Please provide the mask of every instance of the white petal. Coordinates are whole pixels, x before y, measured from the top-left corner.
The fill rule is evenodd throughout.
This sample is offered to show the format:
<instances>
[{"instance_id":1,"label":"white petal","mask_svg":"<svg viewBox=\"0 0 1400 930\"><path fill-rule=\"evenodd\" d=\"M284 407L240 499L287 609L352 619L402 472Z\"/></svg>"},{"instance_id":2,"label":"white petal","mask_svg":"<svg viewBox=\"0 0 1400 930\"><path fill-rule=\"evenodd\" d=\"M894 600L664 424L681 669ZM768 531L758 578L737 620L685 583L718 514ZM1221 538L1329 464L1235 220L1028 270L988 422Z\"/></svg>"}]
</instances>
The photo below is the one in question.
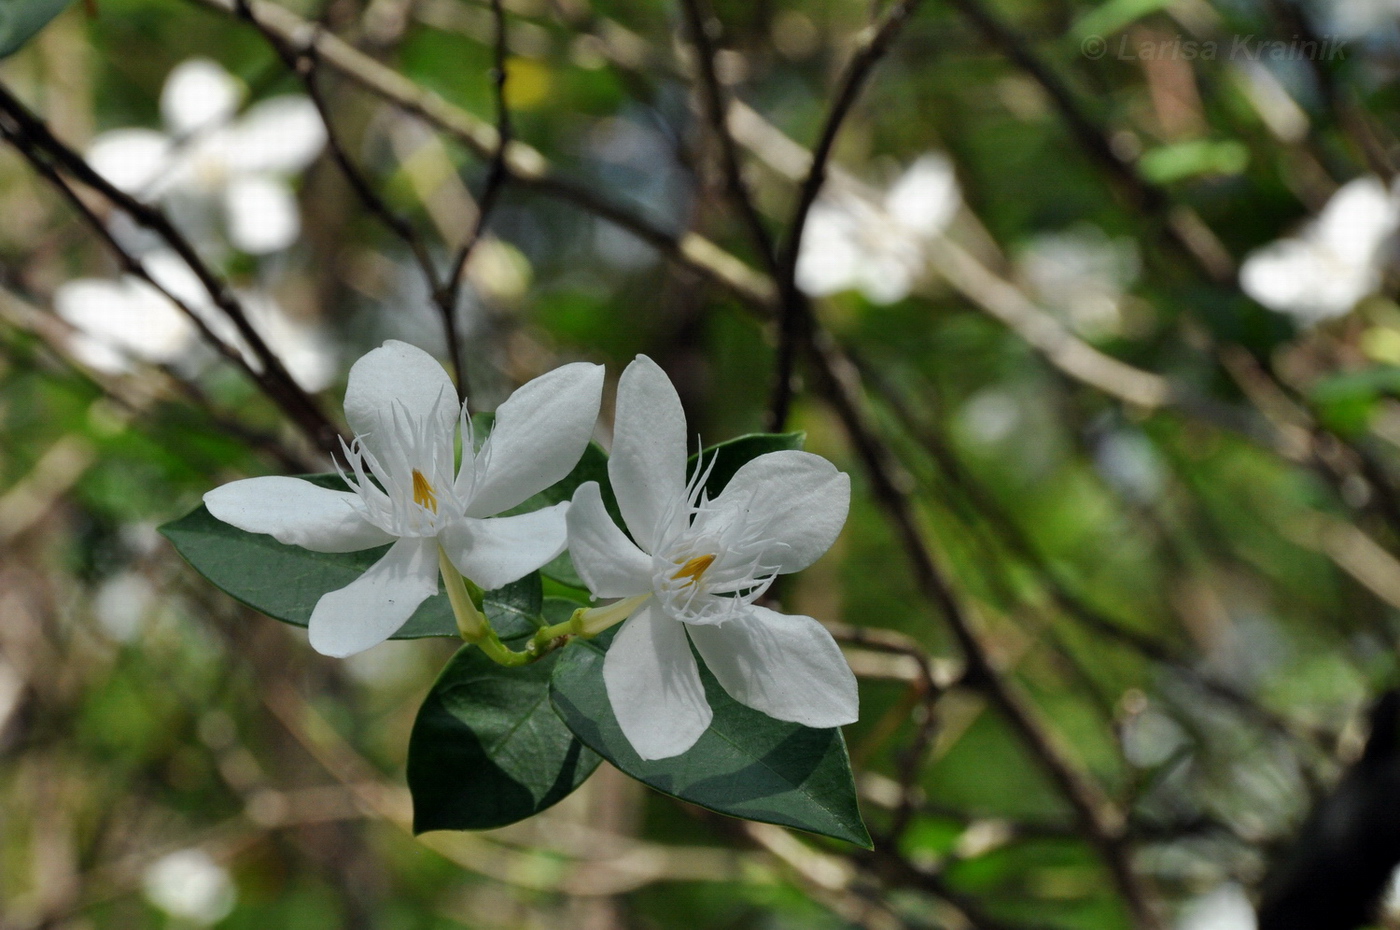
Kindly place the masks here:
<instances>
[{"instance_id":1,"label":"white petal","mask_svg":"<svg viewBox=\"0 0 1400 930\"><path fill-rule=\"evenodd\" d=\"M603 675L611 707L626 738L643 760L654 760L676 756L691 748L709 725L713 715L705 696L698 669L686 638L684 625L665 616L654 603L646 605L625 622L605 656Z\"/></svg>"},{"instance_id":2,"label":"white petal","mask_svg":"<svg viewBox=\"0 0 1400 930\"><path fill-rule=\"evenodd\" d=\"M465 518L451 522L439 532L439 543L461 573L485 590L493 590L515 581L546 564L563 552L567 541L566 516L569 504L564 502L552 507L516 516L485 519Z\"/></svg>"},{"instance_id":3,"label":"white petal","mask_svg":"<svg viewBox=\"0 0 1400 930\"><path fill-rule=\"evenodd\" d=\"M246 173L296 174L313 162L325 146L327 139L326 129L313 103L304 96L286 95L267 99L249 108L232 129L232 136L227 157L231 170Z\"/></svg>"},{"instance_id":4,"label":"white petal","mask_svg":"<svg viewBox=\"0 0 1400 930\"><path fill-rule=\"evenodd\" d=\"M301 231L299 208L295 195L285 182L268 175L251 175L234 178L224 190L224 206L230 240L235 247L248 254L261 255L287 248L295 242Z\"/></svg>"},{"instance_id":5,"label":"white petal","mask_svg":"<svg viewBox=\"0 0 1400 930\"><path fill-rule=\"evenodd\" d=\"M214 489L204 495L204 503L215 518L248 532L272 535L279 542L319 552L349 552L385 545L395 538L367 521L356 506L358 499L353 493L326 489L297 478L269 476L236 481Z\"/></svg>"},{"instance_id":6,"label":"white petal","mask_svg":"<svg viewBox=\"0 0 1400 930\"><path fill-rule=\"evenodd\" d=\"M161 114L168 128L177 135L188 135L227 122L236 111L242 95L241 85L220 65L209 59L198 58L185 61L171 71L162 90L160 101Z\"/></svg>"},{"instance_id":7,"label":"white petal","mask_svg":"<svg viewBox=\"0 0 1400 930\"><path fill-rule=\"evenodd\" d=\"M833 637L819 622L807 616L787 615L755 605L747 616L717 625L687 625L688 632L710 671L733 699L777 719L824 729L852 723L858 719L857 682Z\"/></svg>"},{"instance_id":8,"label":"white petal","mask_svg":"<svg viewBox=\"0 0 1400 930\"><path fill-rule=\"evenodd\" d=\"M603 365L575 363L560 367L521 386L497 410L491 433L476 462L476 485L466 513L470 516L485 517L508 510L568 475L581 456L592 435L600 406L604 372Z\"/></svg>"},{"instance_id":9,"label":"white petal","mask_svg":"<svg viewBox=\"0 0 1400 930\"><path fill-rule=\"evenodd\" d=\"M403 342L388 339L384 344L361 357L350 369L344 405L347 421L356 435L388 439L393 436L395 419L425 420L436 417L432 430L451 436L455 431L460 408L455 389L445 369L426 352ZM371 438L371 449L378 444Z\"/></svg>"},{"instance_id":10,"label":"white petal","mask_svg":"<svg viewBox=\"0 0 1400 930\"><path fill-rule=\"evenodd\" d=\"M796 284L810 296L823 297L849 289L856 280L863 255L859 247L852 217L840 204L819 200L811 209L805 226L796 269Z\"/></svg>"},{"instance_id":11,"label":"white petal","mask_svg":"<svg viewBox=\"0 0 1400 930\"><path fill-rule=\"evenodd\" d=\"M94 140L87 153L88 164L103 178L124 192L136 195L152 195L169 163L172 151L171 140L162 133L144 129L121 129L102 134Z\"/></svg>"},{"instance_id":12,"label":"white petal","mask_svg":"<svg viewBox=\"0 0 1400 930\"><path fill-rule=\"evenodd\" d=\"M740 520L755 533L772 542L760 559L764 568L787 574L807 567L831 547L844 524L849 509L850 478L821 456L796 450L786 450L762 455L742 465L712 504L711 515L706 518L707 526Z\"/></svg>"},{"instance_id":13,"label":"white petal","mask_svg":"<svg viewBox=\"0 0 1400 930\"><path fill-rule=\"evenodd\" d=\"M961 202L959 190L951 161L942 153L930 153L916 160L890 189L886 196L886 207L891 216L906 229L925 237L932 237L942 232L953 218Z\"/></svg>"},{"instance_id":14,"label":"white petal","mask_svg":"<svg viewBox=\"0 0 1400 930\"><path fill-rule=\"evenodd\" d=\"M195 309L214 307L213 300L199 278L184 259L172 250L158 250L141 258L142 266L155 282L175 297Z\"/></svg>"},{"instance_id":15,"label":"white petal","mask_svg":"<svg viewBox=\"0 0 1400 930\"><path fill-rule=\"evenodd\" d=\"M923 268L923 259L916 248L910 248L911 242L885 242L885 250L872 253L866 257L856 276L859 288L864 296L873 304L884 306L902 301L910 294Z\"/></svg>"},{"instance_id":16,"label":"white petal","mask_svg":"<svg viewBox=\"0 0 1400 930\"><path fill-rule=\"evenodd\" d=\"M194 338L194 328L178 309L155 290L133 278L124 278L118 281L95 279L78 279L61 285L54 294L55 309L59 315L95 342L150 362L167 362L176 360L188 350Z\"/></svg>"},{"instance_id":17,"label":"white petal","mask_svg":"<svg viewBox=\"0 0 1400 930\"><path fill-rule=\"evenodd\" d=\"M652 573L651 558L641 551L616 525L604 506L598 483L591 481L583 484L576 490L568 517L568 546L574 567L594 596L607 598L634 596L652 591Z\"/></svg>"},{"instance_id":18,"label":"white petal","mask_svg":"<svg viewBox=\"0 0 1400 930\"><path fill-rule=\"evenodd\" d=\"M432 538L409 537L401 539L358 579L344 588L323 595L316 605L309 622L310 643L317 652L334 657L344 657L365 650L387 639L409 619L424 600L438 592L437 542Z\"/></svg>"},{"instance_id":19,"label":"white petal","mask_svg":"<svg viewBox=\"0 0 1400 930\"><path fill-rule=\"evenodd\" d=\"M1378 251L1388 237L1394 234L1400 217L1395 199L1379 179L1373 176L1363 176L1343 185L1328 202L1319 215L1313 234L1319 244L1345 263L1357 265L1368 265L1376 261Z\"/></svg>"},{"instance_id":20,"label":"white petal","mask_svg":"<svg viewBox=\"0 0 1400 930\"><path fill-rule=\"evenodd\" d=\"M623 516L633 538L645 550L652 551L661 534L688 517L683 507L678 506L685 493L687 448L685 416L680 400L666 373L649 358L640 354L624 371L618 386L613 445L608 467L611 483Z\"/></svg>"}]
</instances>

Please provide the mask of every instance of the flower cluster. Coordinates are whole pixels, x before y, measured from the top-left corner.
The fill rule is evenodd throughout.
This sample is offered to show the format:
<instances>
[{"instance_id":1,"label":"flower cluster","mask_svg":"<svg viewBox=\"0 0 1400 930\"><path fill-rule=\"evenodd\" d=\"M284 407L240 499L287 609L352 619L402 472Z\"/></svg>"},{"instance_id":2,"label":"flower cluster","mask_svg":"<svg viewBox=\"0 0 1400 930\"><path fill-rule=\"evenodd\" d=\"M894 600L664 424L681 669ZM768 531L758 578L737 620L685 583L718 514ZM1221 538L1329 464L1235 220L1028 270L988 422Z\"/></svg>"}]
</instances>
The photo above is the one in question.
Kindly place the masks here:
<instances>
[{"instance_id":1,"label":"flower cluster","mask_svg":"<svg viewBox=\"0 0 1400 930\"><path fill-rule=\"evenodd\" d=\"M695 744L712 719L692 645L722 688L735 700L780 720L826 728L851 723L857 718L856 681L833 638L816 619L779 613L757 603L778 575L806 568L831 547L845 522L850 496L849 478L818 455L797 451L768 452L743 464L712 500L705 490L714 460L687 472L686 424L679 398L665 373L644 355L628 366L619 383L609 479L627 531L609 517L598 482L583 482L570 500L522 514L500 516L568 476L589 443L602 398L603 368L583 363L568 364L525 384L497 409L493 427L480 447L447 373L431 356L403 342L390 341L361 358L350 371L344 409L355 438L344 447L346 490L332 490L295 477L262 477L233 482L209 492L204 500L211 515L240 529L318 552L349 552L389 545L387 552L356 581L320 597L309 619L310 642L321 653L343 657L373 646L396 633L443 581L464 637L504 664L523 664L539 654L506 650L475 605L467 581L484 591L499 588L541 568L566 550L593 596L616 601L576 612L568 623L540 631L535 646L568 634L592 635L622 623L604 661L603 680L618 725L643 759L675 757Z\"/></svg>"}]
</instances>

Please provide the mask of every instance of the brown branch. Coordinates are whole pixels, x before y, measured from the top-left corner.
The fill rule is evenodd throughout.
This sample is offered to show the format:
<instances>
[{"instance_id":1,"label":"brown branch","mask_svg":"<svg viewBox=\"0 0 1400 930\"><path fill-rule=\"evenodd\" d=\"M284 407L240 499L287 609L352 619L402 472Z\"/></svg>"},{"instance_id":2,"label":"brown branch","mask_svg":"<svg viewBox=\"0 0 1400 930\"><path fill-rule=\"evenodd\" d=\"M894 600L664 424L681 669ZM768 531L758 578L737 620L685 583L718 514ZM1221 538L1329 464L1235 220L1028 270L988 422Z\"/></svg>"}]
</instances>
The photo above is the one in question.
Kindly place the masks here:
<instances>
[{"instance_id":1,"label":"brown branch","mask_svg":"<svg viewBox=\"0 0 1400 930\"><path fill-rule=\"evenodd\" d=\"M917 9L922 0L896 0L878 23L869 29L847 65L811 156L806 176L801 184L778 265L777 282L780 300L779 341L772 398L770 402L768 426L774 431L780 431L785 424L793 393L792 380L798 353L808 337L804 330L812 316L809 301L796 285L795 276L806 220L827 178L827 167L838 135L874 69L890 49L901 30Z\"/></svg>"},{"instance_id":2,"label":"brown branch","mask_svg":"<svg viewBox=\"0 0 1400 930\"><path fill-rule=\"evenodd\" d=\"M624 228L656 249L669 260L715 283L753 307L767 309L776 297L771 281L709 240L694 233L679 234L666 230L628 208L606 198L590 186L559 176L541 152L515 139L505 147L505 167L513 183L565 201ZM496 127L451 104L335 36L320 30L290 11L267 0L249 0L255 15L265 26L298 49L314 45L319 60L359 86L452 137L481 157L491 158L500 143ZM235 0L190 0L206 8L233 16Z\"/></svg>"},{"instance_id":3,"label":"brown branch","mask_svg":"<svg viewBox=\"0 0 1400 930\"><path fill-rule=\"evenodd\" d=\"M837 414L871 482L871 491L893 525L910 562L917 587L941 611L964 655L967 685L980 691L1003 716L1034 759L1072 808L1081 833L1096 849L1138 927L1151 930L1162 926L1146 889L1132 869L1123 815L1094 782L1081 773L1056 745L1018 691L1002 677L925 542L906 493L902 488L889 450L878 437L861 408L859 374L821 332L814 332L806 347L818 376L818 389Z\"/></svg>"},{"instance_id":4,"label":"brown branch","mask_svg":"<svg viewBox=\"0 0 1400 930\"><path fill-rule=\"evenodd\" d=\"M484 234L492 212L508 179L507 154L512 141L513 133L506 91L507 80L508 32L503 0L490 0L495 33L492 84L497 115L496 126L496 143L478 201L477 217L473 229L458 250L439 300L447 321L452 340L454 361L457 367L459 391L465 399L465 375L462 369L454 316L469 259Z\"/></svg>"},{"instance_id":5,"label":"brown branch","mask_svg":"<svg viewBox=\"0 0 1400 930\"><path fill-rule=\"evenodd\" d=\"M1173 205L1167 192L1143 179L1134 165L1115 151L1107 135L1084 110L1069 87L1014 29L1002 21L980 0L952 0L955 7L1007 58L1034 80L1043 89L1078 144L1095 164L1109 176L1134 209L1161 222L1168 232L1168 241L1185 253L1211 280L1220 283L1228 282L1234 275L1233 261L1218 240L1193 210Z\"/></svg>"},{"instance_id":6,"label":"brown branch","mask_svg":"<svg viewBox=\"0 0 1400 930\"><path fill-rule=\"evenodd\" d=\"M730 103L716 72L715 60L716 52L710 34L710 27L717 24L712 11L704 6L704 0L682 0L681 4L694 52L694 61L701 104L711 132L718 144L728 198L744 224L761 261L776 278L779 274L778 259L774 242L758 211L752 194L745 180L736 142L729 130L726 118Z\"/></svg>"},{"instance_id":7,"label":"brown branch","mask_svg":"<svg viewBox=\"0 0 1400 930\"><path fill-rule=\"evenodd\" d=\"M405 244L412 256L442 317L445 337L459 396L465 396L465 376L455 318L455 293L449 294L439 277L430 253L419 232L410 221L396 213L376 191L366 174L351 158L335 126L318 78L318 58L316 41L310 41L297 48L260 20L247 0L234 0L235 15L256 29L288 69L298 77L325 127L328 150L357 197L369 212ZM312 28L319 33L321 27L317 24Z\"/></svg>"}]
</instances>

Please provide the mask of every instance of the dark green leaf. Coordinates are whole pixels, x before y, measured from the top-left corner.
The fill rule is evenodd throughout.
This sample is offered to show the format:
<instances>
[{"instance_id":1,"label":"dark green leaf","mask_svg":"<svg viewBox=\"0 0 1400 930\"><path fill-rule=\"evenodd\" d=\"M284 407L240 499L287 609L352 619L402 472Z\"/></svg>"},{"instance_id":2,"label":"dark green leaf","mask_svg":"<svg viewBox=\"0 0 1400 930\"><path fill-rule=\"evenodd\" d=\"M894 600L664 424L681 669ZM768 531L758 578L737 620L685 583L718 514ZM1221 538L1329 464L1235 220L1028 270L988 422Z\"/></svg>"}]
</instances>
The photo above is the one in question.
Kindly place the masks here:
<instances>
[{"instance_id":1,"label":"dark green leaf","mask_svg":"<svg viewBox=\"0 0 1400 930\"><path fill-rule=\"evenodd\" d=\"M516 822L552 806L576 789L600 763L599 757L581 744L553 711L548 699L550 674L561 653L554 653L524 668L504 668L485 657L475 646L465 646L457 653L438 678L419 711L410 739L406 776L414 801L414 831L490 829Z\"/></svg>"},{"instance_id":2,"label":"dark green leaf","mask_svg":"<svg viewBox=\"0 0 1400 930\"><path fill-rule=\"evenodd\" d=\"M589 747L625 773L663 793L727 815L793 827L871 848L871 842L860 816L844 740L839 729L814 729L776 720L732 700L702 665L701 674L714 715L711 725L692 749L674 758L646 762L637 755L618 726L604 688L602 669L605 650L602 637L591 641L575 640L564 649L551 681L551 701L570 729Z\"/></svg>"},{"instance_id":3,"label":"dark green leaf","mask_svg":"<svg viewBox=\"0 0 1400 930\"><path fill-rule=\"evenodd\" d=\"M202 576L237 600L273 618L305 627L320 596L350 584L387 552L388 546L348 553L320 553L279 543L269 535L248 533L215 519L202 505L187 516L160 528L177 550ZM485 612L502 637L509 638L537 628L541 602L540 578L534 573L520 581L484 595ZM458 635L455 619L445 593L441 592L425 601L393 638L400 639ZM338 475L308 476L307 480L325 487L342 488Z\"/></svg>"},{"instance_id":4,"label":"dark green leaf","mask_svg":"<svg viewBox=\"0 0 1400 930\"><path fill-rule=\"evenodd\" d=\"M73 0L0 0L0 58L9 55L16 51L70 4Z\"/></svg>"},{"instance_id":5,"label":"dark green leaf","mask_svg":"<svg viewBox=\"0 0 1400 930\"><path fill-rule=\"evenodd\" d=\"M737 470L750 460L771 452L801 449L805 438L805 433L794 432L778 434L748 434L705 449L701 454L705 466L714 463L705 486L708 495L713 499L724 488ZM700 456L691 456L688 463L688 471L693 472Z\"/></svg>"}]
</instances>

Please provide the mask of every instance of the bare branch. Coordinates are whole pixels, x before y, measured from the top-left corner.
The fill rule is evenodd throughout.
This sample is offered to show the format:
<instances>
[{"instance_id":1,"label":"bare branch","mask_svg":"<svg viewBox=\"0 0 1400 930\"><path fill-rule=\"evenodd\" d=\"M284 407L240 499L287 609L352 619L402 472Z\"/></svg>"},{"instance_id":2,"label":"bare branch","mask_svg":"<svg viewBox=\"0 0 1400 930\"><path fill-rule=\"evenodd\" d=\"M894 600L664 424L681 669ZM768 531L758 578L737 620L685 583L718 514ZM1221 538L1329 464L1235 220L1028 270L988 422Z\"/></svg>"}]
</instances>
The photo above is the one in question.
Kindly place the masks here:
<instances>
[{"instance_id":1,"label":"bare branch","mask_svg":"<svg viewBox=\"0 0 1400 930\"><path fill-rule=\"evenodd\" d=\"M728 99L716 70L714 46L710 36L710 26L716 22L711 11L703 5L706 0L682 0L681 5L693 48L698 89L705 118L718 145L728 198L745 226L761 261L776 278L779 272L775 244L759 213L744 177L737 145L727 125Z\"/></svg>"},{"instance_id":2,"label":"bare branch","mask_svg":"<svg viewBox=\"0 0 1400 930\"><path fill-rule=\"evenodd\" d=\"M810 303L795 283L796 268L807 218L826 180L828 164L839 132L874 69L889 50L903 27L919 7L921 0L896 0L877 24L870 28L846 67L811 157L806 176L801 184L778 265L777 282L780 298L779 343L774 386L769 412L769 427L775 431L783 428L791 402L793 370L811 318Z\"/></svg>"}]
</instances>

